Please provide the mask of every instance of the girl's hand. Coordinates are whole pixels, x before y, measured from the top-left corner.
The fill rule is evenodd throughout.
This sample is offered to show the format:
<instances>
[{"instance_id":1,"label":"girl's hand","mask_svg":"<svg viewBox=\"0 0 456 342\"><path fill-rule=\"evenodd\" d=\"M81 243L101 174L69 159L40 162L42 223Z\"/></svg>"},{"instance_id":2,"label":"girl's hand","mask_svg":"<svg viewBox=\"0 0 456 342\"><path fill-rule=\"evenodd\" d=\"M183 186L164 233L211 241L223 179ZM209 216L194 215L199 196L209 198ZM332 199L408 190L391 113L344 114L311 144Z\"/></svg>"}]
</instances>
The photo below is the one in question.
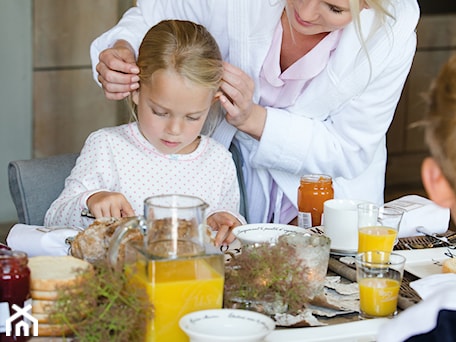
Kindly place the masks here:
<instances>
[{"instance_id":1,"label":"girl's hand","mask_svg":"<svg viewBox=\"0 0 456 342\"><path fill-rule=\"evenodd\" d=\"M217 212L208 217L207 222L210 227L217 232L215 240L215 245L219 246L223 244L229 244L235 240L235 237L232 232L232 229L242 224L237 218L230 214L226 212Z\"/></svg>"},{"instance_id":2,"label":"girl's hand","mask_svg":"<svg viewBox=\"0 0 456 342\"><path fill-rule=\"evenodd\" d=\"M128 96L131 91L139 88L139 68L137 67L133 48L129 43L123 40L120 40L115 43L113 47L103 50L99 56L99 62L96 67L96 69L99 75L98 80L102 85L106 98L113 100L119 100Z\"/></svg>"},{"instance_id":3,"label":"girl's hand","mask_svg":"<svg viewBox=\"0 0 456 342\"><path fill-rule=\"evenodd\" d=\"M226 119L232 125L257 139L260 139L263 131L266 118L266 109L258 105L253 103L254 83L252 79L244 72L240 69L224 61L224 72L221 87L223 93L219 98L222 105L227 112Z\"/></svg>"},{"instance_id":4,"label":"girl's hand","mask_svg":"<svg viewBox=\"0 0 456 342\"><path fill-rule=\"evenodd\" d=\"M135 213L130 204L124 196L123 194L116 192L100 191L90 196L87 201L87 205L90 212L96 219L104 217L112 217L116 218L127 217L135 216Z\"/></svg>"}]
</instances>

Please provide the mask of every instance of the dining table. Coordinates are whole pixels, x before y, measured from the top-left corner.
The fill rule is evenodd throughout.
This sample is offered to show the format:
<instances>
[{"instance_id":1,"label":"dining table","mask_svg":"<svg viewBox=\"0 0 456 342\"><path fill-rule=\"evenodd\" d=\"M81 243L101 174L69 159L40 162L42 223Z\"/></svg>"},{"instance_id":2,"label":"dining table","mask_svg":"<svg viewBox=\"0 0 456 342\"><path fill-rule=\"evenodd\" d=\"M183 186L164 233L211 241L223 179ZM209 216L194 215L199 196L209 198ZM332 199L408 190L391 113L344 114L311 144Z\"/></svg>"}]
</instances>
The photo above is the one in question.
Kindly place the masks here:
<instances>
[{"instance_id":1,"label":"dining table","mask_svg":"<svg viewBox=\"0 0 456 342\"><path fill-rule=\"evenodd\" d=\"M394 248L394 252L405 256L409 261L406 265L398 299L398 313L418 303L422 300L416 291L411 287L410 283L423 277L442 272L442 261L447 258L456 256L456 231L450 228L446 233L435 235L430 234L399 238ZM276 328L264 341L269 342L291 341L337 342L355 341L360 342L374 342L380 328L390 319L386 318L369 319L365 320L359 318L358 312L346 315L330 318L325 321L327 325L319 327L293 328ZM344 256L336 255L331 255L328 268L328 274L335 274L341 276L348 282L356 282L356 270L354 264L343 263Z\"/></svg>"},{"instance_id":2,"label":"dining table","mask_svg":"<svg viewBox=\"0 0 456 342\"><path fill-rule=\"evenodd\" d=\"M389 318L360 319L358 311L329 318L319 318L324 325L311 327L288 327L278 326L263 340L267 342L320 341L343 342L343 341L372 342L376 341L376 336L380 328ZM441 241L431 236L416 236L399 238L393 251L409 256L413 256L412 260L428 260L420 263L424 270L427 266L427 272L433 273L441 271L439 264L434 261L434 255L440 251L444 252L452 243L456 244L456 231L449 229L446 233L439 235L448 241ZM420 296L410 287L410 283L429 273L420 274L418 270L412 269L413 262L410 269L406 267L400 289L398 303L398 313L421 301ZM328 276L340 276L344 283L356 283L356 270L354 265L346 262L351 256L336 254L330 254L328 266ZM59 337L32 337L29 342L56 342L71 341L71 339L63 339ZM420 255L424 258L419 259Z\"/></svg>"}]
</instances>

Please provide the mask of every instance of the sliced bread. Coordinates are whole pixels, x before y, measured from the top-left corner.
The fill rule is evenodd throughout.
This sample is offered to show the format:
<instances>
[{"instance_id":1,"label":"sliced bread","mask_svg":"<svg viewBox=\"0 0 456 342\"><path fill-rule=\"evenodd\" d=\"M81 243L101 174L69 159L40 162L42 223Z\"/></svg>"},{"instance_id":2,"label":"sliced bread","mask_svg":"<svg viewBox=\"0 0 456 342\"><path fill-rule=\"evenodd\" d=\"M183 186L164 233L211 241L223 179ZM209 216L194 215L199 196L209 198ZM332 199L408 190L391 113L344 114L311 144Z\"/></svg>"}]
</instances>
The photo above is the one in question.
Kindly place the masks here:
<instances>
[{"instance_id":1,"label":"sliced bread","mask_svg":"<svg viewBox=\"0 0 456 342\"><path fill-rule=\"evenodd\" d=\"M66 325L55 324L43 323L39 323L38 328L38 336L42 337L61 336L65 336L63 335L69 336L73 333L70 327Z\"/></svg>"},{"instance_id":2,"label":"sliced bread","mask_svg":"<svg viewBox=\"0 0 456 342\"><path fill-rule=\"evenodd\" d=\"M32 314L46 314L50 312L51 312L55 304L55 301L50 300L46 300L32 299Z\"/></svg>"},{"instance_id":3,"label":"sliced bread","mask_svg":"<svg viewBox=\"0 0 456 342\"><path fill-rule=\"evenodd\" d=\"M38 256L29 258L29 262L28 265L31 272L30 281L31 293L32 299L56 299L56 291L63 286L76 286L80 281L80 275L79 270L91 270L92 266L89 262L70 256ZM43 292L48 295L43 296Z\"/></svg>"}]
</instances>

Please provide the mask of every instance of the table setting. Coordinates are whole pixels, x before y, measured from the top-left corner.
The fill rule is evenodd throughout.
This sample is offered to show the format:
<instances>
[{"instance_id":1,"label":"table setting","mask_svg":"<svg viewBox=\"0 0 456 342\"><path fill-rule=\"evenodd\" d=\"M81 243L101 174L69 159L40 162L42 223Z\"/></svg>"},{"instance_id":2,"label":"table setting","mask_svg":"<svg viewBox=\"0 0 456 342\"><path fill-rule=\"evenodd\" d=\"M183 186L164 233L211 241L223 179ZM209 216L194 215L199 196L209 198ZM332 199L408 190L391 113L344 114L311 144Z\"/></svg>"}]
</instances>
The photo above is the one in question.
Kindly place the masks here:
<instances>
[{"instance_id":1,"label":"table setting","mask_svg":"<svg viewBox=\"0 0 456 342\"><path fill-rule=\"evenodd\" d=\"M325 210L322 225L307 228L272 223L248 224L233 229L236 239L229 245L223 245L218 248L211 246L211 236L191 233L193 227L200 227L202 222L192 226L187 214L178 214L179 227L185 222L185 239L192 241L191 247L182 245L178 251L163 245L155 250L174 254L179 259L182 252L196 262L211 266L203 274L224 275L224 283L213 285L215 302L205 307L189 308L187 313L209 310L233 310L242 316L248 312L254 312L273 320L273 329L269 323L257 323L266 333L260 337L253 337L245 341L280 341L286 340L331 341L375 341L375 337L382 325L400 312L419 303L423 299L413 287L413 283L422 278L442 272L442 261L453 257L456 234L448 229L449 214L433 207L433 203L413 196L399 202L402 212L402 221L395 224L396 238L390 239L391 251L404 259L399 280L400 286L391 314L364 319L360 311L359 264L355 261L360 247L358 238L360 221L357 207L364 202L338 199L334 218L330 209ZM148 291L152 283L139 273L145 264L158 269L162 262L148 255L143 243L138 244L132 241L121 246L118 242L133 230L144 233L153 225L144 226L144 222L152 222L151 216L133 218L127 223L115 228L100 252L114 265L120 260L126 267L119 267L133 275L134 282ZM10 248L25 249L31 256L46 253L58 256L71 254L71 244L75 238L85 233L76 227L34 227L23 225L15 225L7 239ZM178 340L201 341L186 330L189 326L202 329L194 318L184 329L180 321L186 314L179 313L175 318L175 325L180 327ZM264 298L256 298L254 292L239 291L240 284L246 284L259 294L263 285L269 290L262 294ZM165 222L170 212L169 207L162 213L153 219L161 221L161 227L166 227ZM331 235L331 225L338 223L343 235ZM374 226L382 225L379 213L369 214L375 218ZM433 220L418 220L422 214L434 216ZM40 243L31 244L24 238L25 234ZM192 213L190 217L204 217L201 207L198 214ZM217 341L213 335L200 340ZM44 341L45 337L35 337L31 340ZM250 337L247 326L243 338ZM276 276L281 276L281 282L273 282ZM159 305L156 299L150 298L152 304ZM347 219L348 215L355 215L357 219ZM214 311L206 317L218 316ZM293 295L298 296L298 301L293 301ZM214 331L220 336L221 328ZM379 261L377 256L369 262ZM395 226L390 220L386 225ZM366 247L366 253L374 247ZM242 275L240 270L246 270L246 274Z\"/></svg>"}]
</instances>

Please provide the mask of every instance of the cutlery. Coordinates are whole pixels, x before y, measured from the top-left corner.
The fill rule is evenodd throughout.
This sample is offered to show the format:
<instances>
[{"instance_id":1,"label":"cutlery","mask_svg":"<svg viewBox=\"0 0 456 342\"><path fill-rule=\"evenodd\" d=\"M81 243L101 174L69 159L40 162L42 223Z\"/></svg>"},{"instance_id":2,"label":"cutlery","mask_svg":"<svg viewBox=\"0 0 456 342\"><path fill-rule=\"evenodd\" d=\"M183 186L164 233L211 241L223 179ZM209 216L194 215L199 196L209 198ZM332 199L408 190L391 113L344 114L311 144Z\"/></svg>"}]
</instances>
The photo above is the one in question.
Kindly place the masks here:
<instances>
[{"instance_id":1,"label":"cutlery","mask_svg":"<svg viewBox=\"0 0 456 342\"><path fill-rule=\"evenodd\" d=\"M313 230L311 231L315 231L317 234L321 235L324 235L325 234L323 230L322 230L317 226L310 228Z\"/></svg>"},{"instance_id":2,"label":"cutlery","mask_svg":"<svg viewBox=\"0 0 456 342\"><path fill-rule=\"evenodd\" d=\"M428 233L423 226L420 226L416 228L417 233L421 233L429 237L431 237L435 239L448 245L449 245L450 248L456 248L456 246L447 239L449 238L444 237L440 237L435 234Z\"/></svg>"},{"instance_id":3,"label":"cutlery","mask_svg":"<svg viewBox=\"0 0 456 342\"><path fill-rule=\"evenodd\" d=\"M95 216L87 209L83 209L81 212L81 216L83 217L92 218L90 219L95 219Z\"/></svg>"},{"instance_id":4,"label":"cutlery","mask_svg":"<svg viewBox=\"0 0 456 342\"><path fill-rule=\"evenodd\" d=\"M432 237L429 237L425 235L417 235L413 236L400 238L394 249L410 249L408 250L417 249L425 249L448 246L448 243L436 240Z\"/></svg>"},{"instance_id":5,"label":"cutlery","mask_svg":"<svg viewBox=\"0 0 456 342\"><path fill-rule=\"evenodd\" d=\"M432 243L425 243L427 244L420 243L416 243L410 242L412 243L404 243L404 245L406 248L411 250L416 249L423 249L432 248L436 246Z\"/></svg>"},{"instance_id":6,"label":"cutlery","mask_svg":"<svg viewBox=\"0 0 456 342\"><path fill-rule=\"evenodd\" d=\"M72 226L52 226L48 227L42 227L36 228L36 230L41 232L46 233L58 230L66 230L71 229L69 230L83 231L84 229L80 227Z\"/></svg>"}]
</instances>

